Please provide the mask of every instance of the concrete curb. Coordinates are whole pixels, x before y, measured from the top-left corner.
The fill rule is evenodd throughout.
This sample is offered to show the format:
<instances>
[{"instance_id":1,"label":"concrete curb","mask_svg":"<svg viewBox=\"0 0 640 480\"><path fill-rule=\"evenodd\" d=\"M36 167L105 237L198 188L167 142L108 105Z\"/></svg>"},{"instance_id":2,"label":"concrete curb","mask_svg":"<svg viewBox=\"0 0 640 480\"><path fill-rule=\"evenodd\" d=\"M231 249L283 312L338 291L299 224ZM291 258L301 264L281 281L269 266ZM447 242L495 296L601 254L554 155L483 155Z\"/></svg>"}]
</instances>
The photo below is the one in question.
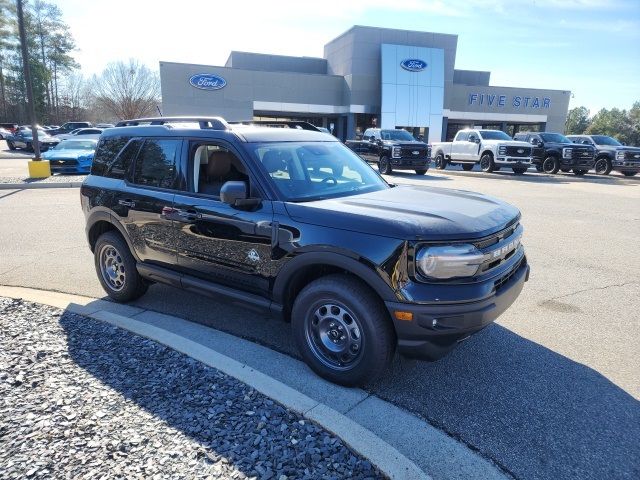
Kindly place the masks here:
<instances>
[{"instance_id":1,"label":"concrete curb","mask_svg":"<svg viewBox=\"0 0 640 480\"><path fill-rule=\"evenodd\" d=\"M0 183L0 190L11 190L34 189L59 188L79 188L82 184L82 182L45 182L39 183L33 182L35 183Z\"/></svg>"},{"instance_id":2,"label":"concrete curb","mask_svg":"<svg viewBox=\"0 0 640 480\"><path fill-rule=\"evenodd\" d=\"M306 418L313 421L340 438L356 452L368 460L391 479L427 480L432 478L403 455L372 432L333 409L250 367L200 344L162 329L120 314L101 309L93 312L91 306L95 299L73 295L15 287L0 286L0 295L12 298L20 298L61 308L109 323L167 346L232 376ZM81 308L72 307L74 304Z\"/></svg>"}]
</instances>

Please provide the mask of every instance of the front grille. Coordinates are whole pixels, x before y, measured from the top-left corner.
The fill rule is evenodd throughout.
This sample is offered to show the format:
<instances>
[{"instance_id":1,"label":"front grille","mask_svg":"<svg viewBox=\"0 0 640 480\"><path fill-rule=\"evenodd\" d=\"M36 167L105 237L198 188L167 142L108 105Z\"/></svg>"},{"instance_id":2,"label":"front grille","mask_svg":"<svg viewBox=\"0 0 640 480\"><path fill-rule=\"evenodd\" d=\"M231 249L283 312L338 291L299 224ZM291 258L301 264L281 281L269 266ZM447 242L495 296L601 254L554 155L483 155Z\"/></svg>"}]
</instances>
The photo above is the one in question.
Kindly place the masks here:
<instances>
[{"instance_id":1,"label":"front grille","mask_svg":"<svg viewBox=\"0 0 640 480\"><path fill-rule=\"evenodd\" d=\"M427 157L428 149L425 147L401 147L401 156L404 158L423 158Z\"/></svg>"},{"instance_id":2,"label":"front grille","mask_svg":"<svg viewBox=\"0 0 640 480\"><path fill-rule=\"evenodd\" d=\"M480 249L484 249L495 244L496 244L512 235L514 231L519 227L519 222L492 235L476 241L471 242L476 248Z\"/></svg>"},{"instance_id":3,"label":"front grille","mask_svg":"<svg viewBox=\"0 0 640 480\"><path fill-rule=\"evenodd\" d=\"M594 150L590 148L578 148L574 147L573 149L572 147L572 157L573 159L584 160L590 160L594 158Z\"/></svg>"},{"instance_id":4,"label":"front grille","mask_svg":"<svg viewBox=\"0 0 640 480\"><path fill-rule=\"evenodd\" d=\"M50 165L53 166L58 166L62 165L67 166L71 166L78 165L78 164L77 160L57 160L53 159L55 160L49 160Z\"/></svg>"},{"instance_id":5,"label":"front grille","mask_svg":"<svg viewBox=\"0 0 640 480\"><path fill-rule=\"evenodd\" d=\"M523 256L521 260L517 262L515 266L508 272L499 279L494 282L494 287L496 292L498 292L517 272L526 262L526 257Z\"/></svg>"},{"instance_id":6,"label":"front grille","mask_svg":"<svg viewBox=\"0 0 640 480\"><path fill-rule=\"evenodd\" d=\"M636 151L630 150L629 151L625 151L625 154L624 158L628 160L631 160L640 161L640 151Z\"/></svg>"},{"instance_id":7,"label":"front grille","mask_svg":"<svg viewBox=\"0 0 640 480\"><path fill-rule=\"evenodd\" d=\"M531 157L532 147L510 146L506 146L506 155L514 157Z\"/></svg>"}]
</instances>

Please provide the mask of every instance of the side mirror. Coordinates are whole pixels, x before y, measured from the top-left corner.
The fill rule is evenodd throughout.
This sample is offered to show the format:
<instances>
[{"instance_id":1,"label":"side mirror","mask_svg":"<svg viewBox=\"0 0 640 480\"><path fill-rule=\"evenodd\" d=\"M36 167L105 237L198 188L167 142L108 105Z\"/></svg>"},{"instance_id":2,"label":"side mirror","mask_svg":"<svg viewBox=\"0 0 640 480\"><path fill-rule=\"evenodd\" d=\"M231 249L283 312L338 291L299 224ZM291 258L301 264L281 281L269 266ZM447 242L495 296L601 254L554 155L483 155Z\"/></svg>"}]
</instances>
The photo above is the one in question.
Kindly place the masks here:
<instances>
[{"instance_id":1,"label":"side mirror","mask_svg":"<svg viewBox=\"0 0 640 480\"><path fill-rule=\"evenodd\" d=\"M248 198L246 182L241 181L228 181L223 184L220 193L220 198L222 202L235 207L250 207L259 205L262 201L258 198Z\"/></svg>"}]
</instances>

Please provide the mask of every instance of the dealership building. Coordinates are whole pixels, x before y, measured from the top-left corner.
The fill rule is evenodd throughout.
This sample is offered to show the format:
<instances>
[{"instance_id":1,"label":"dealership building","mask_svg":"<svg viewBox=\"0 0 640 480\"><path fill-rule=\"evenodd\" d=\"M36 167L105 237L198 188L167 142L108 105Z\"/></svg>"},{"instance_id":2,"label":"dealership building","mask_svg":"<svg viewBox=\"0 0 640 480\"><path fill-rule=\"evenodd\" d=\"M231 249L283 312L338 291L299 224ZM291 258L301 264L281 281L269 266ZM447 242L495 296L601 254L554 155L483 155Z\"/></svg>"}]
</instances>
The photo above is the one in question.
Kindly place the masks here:
<instances>
[{"instance_id":1,"label":"dealership building","mask_svg":"<svg viewBox=\"0 0 640 480\"><path fill-rule=\"evenodd\" d=\"M490 72L455 69L457 35L355 26L325 45L323 58L283 56L232 51L224 67L160 61L160 73L164 115L192 115L221 116L230 121L283 119L308 121L331 130L339 139L348 139L370 127L405 128L431 142L451 139L458 129L466 127L501 129L512 135L521 130L563 131L570 97L570 91L490 86Z\"/></svg>"}]
</instances>

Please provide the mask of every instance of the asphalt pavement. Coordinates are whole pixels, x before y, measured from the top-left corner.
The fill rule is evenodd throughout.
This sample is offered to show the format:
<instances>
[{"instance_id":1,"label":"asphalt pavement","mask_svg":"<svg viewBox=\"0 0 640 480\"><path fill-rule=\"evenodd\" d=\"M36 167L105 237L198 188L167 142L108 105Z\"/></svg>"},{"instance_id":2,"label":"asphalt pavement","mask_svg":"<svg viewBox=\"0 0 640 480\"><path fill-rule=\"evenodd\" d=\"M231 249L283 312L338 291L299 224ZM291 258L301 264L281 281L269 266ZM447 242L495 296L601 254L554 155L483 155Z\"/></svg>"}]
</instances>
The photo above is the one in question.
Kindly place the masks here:
<instances>
[{"instance_id":1,"label":"asphalt pavement","mask_svg":"<svg viewBox=\"0 0 640 480\"><path fill-rule=\"evenodd\" d=\"M640 314L640 257L636 251L640 232L640 179L636 178L529 174L521 176L501 172L490 175L454 171L430 172L424 178L405 173L390 177L391 181L478 191L505 199L522 209L525 232L524 242L532 269L531 278L517 302L492 326L463 343L445 359L432 363L396 358L391 371L379 383L368 387L378 396L414 412L491 459L516 478L638 478L640 474ZM0 191L0 284L26 286L103 297L84 236L84 220L79 207L79 189ZM296 357L288 325L237 307L155 284L137 304L143 307L193 320L255 341Z\"/></svg>"}]
</instances>

